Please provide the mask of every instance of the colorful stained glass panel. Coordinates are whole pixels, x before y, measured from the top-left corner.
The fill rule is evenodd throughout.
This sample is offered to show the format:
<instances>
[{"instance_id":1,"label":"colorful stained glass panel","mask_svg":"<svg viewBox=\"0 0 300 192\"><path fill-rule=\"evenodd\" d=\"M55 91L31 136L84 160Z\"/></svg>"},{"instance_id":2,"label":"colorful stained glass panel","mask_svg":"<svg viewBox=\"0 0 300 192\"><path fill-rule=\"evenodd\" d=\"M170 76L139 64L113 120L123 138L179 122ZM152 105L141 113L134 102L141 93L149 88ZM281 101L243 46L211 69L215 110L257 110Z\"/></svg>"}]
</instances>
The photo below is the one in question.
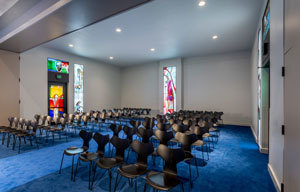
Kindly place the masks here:
<instances>
[{"instance_id":1,"label":"colorful stained glass panel","mask_svg":"<svg viewBox=\"0 0 300 192\"><path fill-rule=\"evenodd\" d=\"M68 74L69 72L69 63L64 61L54 59L50 58L48 58L48 71L63 73Z\"/></svg>"},{"instance_id":2,"label":"colorful stained glass panel","mask_svg":"<svg viewBox=\"0 0 300 192\"><path fill-rule=\"evenodd\" d=\"M74 65L74 111L77 112L83 112L84 103L83 94L83 75L84 69L83 65L75 64Z\"/></svg>"},{"instance_id":3,"label":"colorful stained glass panel","mask_svg":"<svg viewBox=\"0 0 300 192\"><path fill-rule=\"evenodd\" d=\"M55 117L57 117L59 113L64 113L64 87L61 85L49 85L49 106L50 116Z\"/></svg>"},{"instance_id":4,"label":"colorful stained glass panel","mask_svg":"<svg viewBox=\"0 0 300 192\"><path fill-rule=\"evenodd\" d=\"M163 77L164 83L164 95L163 110L164 114L169 113L174 113L172 112L176 111L176 67L174 66L170 67L164 67L163 69L163 73L164 79Z\"/></svg>"}]
</instances>

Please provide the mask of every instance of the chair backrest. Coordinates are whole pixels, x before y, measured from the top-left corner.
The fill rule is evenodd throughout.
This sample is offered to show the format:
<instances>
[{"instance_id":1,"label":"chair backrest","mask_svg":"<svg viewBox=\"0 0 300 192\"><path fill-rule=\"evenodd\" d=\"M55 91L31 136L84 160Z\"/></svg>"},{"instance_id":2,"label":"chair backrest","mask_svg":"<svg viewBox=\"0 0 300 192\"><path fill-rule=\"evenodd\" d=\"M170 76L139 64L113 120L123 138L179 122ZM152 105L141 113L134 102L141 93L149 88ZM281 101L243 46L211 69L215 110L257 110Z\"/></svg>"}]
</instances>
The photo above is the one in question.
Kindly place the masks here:
<instances>
[{"instance_id":1,"label":"chair backrest","mask_svg":"<svg viewBox=\"0 0 300 192\"><path fill-rule=\"evenodd\" d=\"M122 130L122 126L121 125L117 126L116 124L112 124L111 123L110 128L113 132L114 137L115 136L118 136L119 132Z\"/></svg>"},{"instance_id":2,"label":"chair backrest","mask_svg":"<svg viewBox=\"0 0 300 192\"><path fill-rule=\"evenodd\" d=\"M41 116L37 114L33 116L35 117L34 118L37 122L38 123L39 123Z\"/></svg>"},{"instance_id":3,"label":"chair backrest","mask_svg":"<svg viewBox=\"0 0 300 192\"><path fill-rule=\"evenodd\" d=\"M67 120L66 118L60 118L60 123L62 128L64 129L66 124Z\"/></svg>"},{"instance_id":4,"label":"chair backrest","mask_svg":"<svg viewBox=\"0 0 300 192\"><path fill-rule=\"evenodd\" d=\"M187 119L183 120L183 125L188 126L192 125L191 124L191 121Z\"/></svg>"},{"instance_id":5,"label":"chair backrest","mask_svg":"<svg viewBox=\"0 0 300 192\"><path fill-rule=\"evenodd\" d=\"M84 130L81 130L79 134L79 135L83 140L83 144L82 148L85 150L88 150L89 146L89 143L93 136L93 132L88 132Z\"/></svg>"},{"instance_id":6,"label":"chair backrest","mask_svg":"<svg viewBox=\"0 0 300 192\"><path fill-rule=\"evenodd\" d=\"M182 148L186 151L191 151L191 145L198 140L197 136L194 134L190 134L188 135L184 133L179 132L178 131L175 135L176 140L182 144Z\"/></svg>"},{"instance_id":7,"label":"chair backrest","mask_svg":"<svg viewBox=\"0 0 300 192\"><path fill-rule=\"evenodd\" d=\"M52 121L52 117L51 116L47 116L46 120L47 118L47 124L50 125L51 125Z\"/></svg>"},{"instance_id":8,"label":"chair backrest","mask_svg":"<svg viewBox=\"0 0 300 192\"><path fill-rule=\"evenodd\" d=\"M9 123L9 127L12 128L13 126L14 121L14 117L9 117L8 119Z\"/></svg>"},{"instance_id":9,"label":"chair backrest","mask_svg":"<svg viewBox=\"0 0 300 192\"><path fill-rule=\"evenodd\" d=\"M162 144L158 146L157 151L158 155L162 157L162 158L165 162L164 168L163 172L175 176L177 175L177 164L182 161L184 160L185 156L184 150L180 149L171 149L169 148L165 145Z\"/></svg>"},{"instance_id":10,"label":"chair backrest","mask_svg":"<svg viewBox=\"0 0 300 192\"><path fill-rule=\"evenodd\" d=\"M81 119L84 123L84 125L87 125L88 121L88 116L87 115L83 115L81 118Z\"/></svg>"},{"instance_id":11,"label":"chair backrest","mask_svg":"<svg viewBox=\"0 0 300 192\"><path fill-rule=\"evenodd\" d=\"M38 124L37 121L31 121L31 124L30 125L32 129L32 133L36 134L34 133L36 133Z\"/></svg>"},{"instance_id":12,"label":"chair backrest","mask_svg":"<svg viewBox=\"0 0 300 192\"><path fill-rule=\"evenodd\" d=\"M109 135L103 135L97 132L96 132L93 137L93 139L97 142L98 146L97 151L99 155L102 154L100 155L104 155L105 151L105 146L109 141Z\"/></svg>"},{"instance_id":13,"label":"chair backrest","mask_svg":"<svg viewBox=\"0 0 300 192\"><path fill-rule=\"evenodd\" d=\"M158 129L162 131L167 131L170 127L172 125L163 123L158 123L157 126Z\"/></svg>"},{"instance_id":14,"label":"chair backrest","mask_svg":"<svg viewBox=\"0 0 300 192\"><path fill-rule=\"evenodd\" d=\"M149 142L149 138L153 135L153 130L151 129L147 129L143 127L142 127L138 129L138 132L142 138L142 140L144 143L148 143Z\"/></svg>"},{"instance_id":15,"label":"chair backrest","mask_svg":"<svg viewBox=\"0 0 300 192\"><path fill-rule=\"evenodd\" d=\"M126 139L122 139L116 136L114 136L110 139L110 143L112 143L112 144L116 149L116 155L115 157L120 160L123 160L124 158L124 152L130 145L130 140Z\"/></svg>"},{"instance_id":16,"label":"chair backrest","mask_svg":"<svg viewBox=\"0 0 300 192\"><path fill-rule=\"evenodd\" d=\"M177 133L178 132L182 132L182 133L186 131L188 128L183 126L179 124L173 124L172 127L173 131Z\"/></svg>"},{"instance_id":17,"label":"chair backrest","mask_svg":"<svg viewBox=\"0 0 300 192\"><path fill-rule=\"evenodd\" d=\"M22 129L29 131L31 126L32 121L30 120L25 120L24 124L24 128Z\"/></svg>"},{"instance_id":18,"label":"chair backrest","mask_svg":"<svg viewBox=\"0 0 300 192\"><path fill-rule=\"evenodd\" d=\"M58 125L60 121L60 117L55 117L54 116L53 121L56 126Z\"/></svg>"},{"instance_id":19,"label":"chair backrest","mask_svg":"<svg viewBox=\"0 0 300 192\"><path fill-rule=\"evenodd\" d=\"M19 125L21 129L24 129L26 120L22 118L20 118L19 121Z\"/></svg>"},{"instance_id":20,"label":"chair backrest","mask_svg":"<svg viewBox=\"0 0 300 192\"><path fill-rule=\"evenodd\" d=\"M131 142L132 140L133 135L136 133L136 128L135 127L131 128L125 125L123 128L124 133L127 135L127 140L128 138Z\"/></svg>"},{"instance_id":21,"label":"chair backrest","mask_svg":"<svg viewBox=\"0 0 300 192\"><path fill-rule=\"evenodd\" d=\"M17 129L19 126L19 118L15 117L14 116L13 124L13 128Z\"/></svg>"},{"instance_id":22,"label":"chair backrest","mask_svg":"<svg viewBox=\"0 0 300 192\"><path fill-rule=\"evenodd\" d=\"M131 146L134 151L138 154L137 162L138 164L147 165L147 157L151 154L152 154L154 150L153 145L152 143L143 143L137 140L136 140L132 142Z\"/></svg>"},{"instance_id":23,"label":"chair backrest","mask_svg":"<svg viewBox=\"0 0 300 192\"><path fill-rule=\"evenodd\" d=\"M74 118L75 118L74 114L69 114L68 119L68 123L71 124L74 122Z\"/></svg>"},{"instance_id":24,"label":"chair backrest","mask_svg":"<svg viewBox=\"0 0 300 192\"><path fill-rule=\"evenodd\" d=\"M168 145L168 141L170 141L174 136L173 137L173 132L169 132L158 130L155 131L155 136L160 140L160 144Z\"/></svg>"}]
</instances>

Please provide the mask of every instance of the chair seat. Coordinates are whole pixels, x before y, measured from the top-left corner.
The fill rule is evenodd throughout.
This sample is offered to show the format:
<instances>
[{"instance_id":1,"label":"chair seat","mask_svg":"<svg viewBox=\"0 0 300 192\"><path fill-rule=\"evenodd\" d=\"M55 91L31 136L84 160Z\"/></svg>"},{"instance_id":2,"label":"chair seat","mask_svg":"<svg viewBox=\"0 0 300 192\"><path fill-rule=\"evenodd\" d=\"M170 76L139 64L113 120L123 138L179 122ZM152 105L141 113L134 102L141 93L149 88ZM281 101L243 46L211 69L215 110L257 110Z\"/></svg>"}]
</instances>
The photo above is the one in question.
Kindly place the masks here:
<instances>
[{"instance_id":1,"label":"chair seat","mask_svg":"<svg viewBox=\"0 0 300 192\"><path fill-rule=\"evenodd\" d=\"M170 141L170 142L179 143L179 141L174 138L173 137Z\"/></svg>"},{"instance_id":2,"label":"chair seat","mask_svg":"<svg viewBox=\"0 0 300 192\"><path fill-rule=\"evenodd\" d=\"M128 178L134 178L142 175L146 173L147 171L147 166L140 165L136 164L122 164L119 169L118 169L121 175Z\"/></svg>"},{"instance_id":3,"label":"chair seat","mask_svg":"<svg viewBox=\"0 0 300 192\"><path fill-rule=\"evenodd\" d=\"M101 168L106 169L110 169L122 163L123 161L123 160L115 158L108 158L102 157L104 158L100 158L98 162L97 160L97 165Z\"/></svg>"},{"instance_id":4,"label":"chair seat","mask_svg":"<svg viewBox=\"0 0 300 192\"><path fill-rule=\"evenodd\" d=\"M98 158L98 154L97 153L85 152L83 154L82 152L79 156L79 158L80 160L85 162L92 161Z\"/></svg>"},{"instance_id":5,"label":"chair seat","mask_svg":"<svg viewBox=\"0 0 300 192\"><path fill-rule=\"evenodd\" d=\"M81 153L85 150L83 148L71 147L67 149L64 151L65 154L71 156L72 155L76 155Z\"/></svg>"},{"instance_id":6,"label":"chair seat","mask_svg":"<svg viewBox=\"0 0 300 192\"><path fill-rule=\"evenodd\" d=\"M194 157L191 152L187 151L185 151L185 160L189 160L194 158Z\"/></svg>"},{"instance_id":7,"label":"chair seat","mask_svg":"<svg viewBox=\"0 0 300 192\"><path fill-rule=\"evenodd\" d=\"M202 140L198 140L191 145L195 146L203 146L205 144Z\"/></svg>"},{"instance_id":8,"label":"chair seat","mask_svg":"<svg viewBox=\"0 0 300 192\"><path fill-rule=\"evenodd\" d=\"M176 177L176 175L163 173L151 171L146 177L146 180L149 185L154 188L158 190L163 190L165 191L170 190L179 184L180 184L180 182Z\"/></svg>"},{"instance_id":9,"label":"chair seat","mask_svg":"<svg viewBox=\"0 0 300 192\"><path fill-rule=\"evenodd\" d=\"M218 130L217 129L212 127L212 128L209 129L210 132L214 132Z\"/></svg>"}]
</instances>

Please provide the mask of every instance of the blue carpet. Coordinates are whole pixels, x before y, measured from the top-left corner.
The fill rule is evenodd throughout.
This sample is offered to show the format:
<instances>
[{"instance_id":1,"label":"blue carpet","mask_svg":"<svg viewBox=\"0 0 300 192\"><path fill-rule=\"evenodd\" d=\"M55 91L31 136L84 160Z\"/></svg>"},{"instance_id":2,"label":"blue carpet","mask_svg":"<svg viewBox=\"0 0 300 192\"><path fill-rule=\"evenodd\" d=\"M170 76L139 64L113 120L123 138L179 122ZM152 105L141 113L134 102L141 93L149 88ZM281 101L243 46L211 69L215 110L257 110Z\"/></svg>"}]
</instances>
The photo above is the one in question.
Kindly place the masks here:
<instances>
[{"instance_id":1,"label":"blue carpet","mask_svg":"<svg viewBox=\"0 0 300 192\"><path fill-rule=\"evenodd\" d=\"M199 177L196 177L196 171L194 166L192 166L192 171L194 183L193 189L189 187L189 182L185 179L183 179L185 191L226 192L247 192L260 191L265 192L269 191L271 192L276 191L267 170L268 156L260 153L254 139L250 127L232 126L226 126L222 128L218 143L215 147L214 151L210 153L210 159L205 166L199 168ZM71 142L49 147L45 147L39 150L35 150L25 153L0 159L0 191L5 191L20 192L27 191L31 192L56 191L88 191L88 163L82 163L79 168L75 183L70 181L70 172L71 158L65 158L62 174L58 175L58 171L63 150L68 147L73 146L81 146L80 138ZM108 191L108 185L109 181L106 173L104 177L98 178L93 191ZM178 173L182 178L188 178L188 164L183 162L178 165ZM134 191L129 185L127 179L123 178L118 187L117 191ZM152 166L152 159L150 156L148 160L150 169L162 170L162 162L160 158L156 158L156 166ZM138 179L138 191L143 191L144 181L143 177ZM201 158L201 151L193 149L193 153L199 158ZM130 153L130 162L134 162L135 157L134 153ZM93 141L91 144L91 151L95 151L96 145ZM114 186L116 175L114 171L112 185ZM176 187L171 191L180 191L180 187ZM100 176L103 171L98 168L97 172ZM151 191L148 186L147 191Z\"/></svg>"}]
</instances>

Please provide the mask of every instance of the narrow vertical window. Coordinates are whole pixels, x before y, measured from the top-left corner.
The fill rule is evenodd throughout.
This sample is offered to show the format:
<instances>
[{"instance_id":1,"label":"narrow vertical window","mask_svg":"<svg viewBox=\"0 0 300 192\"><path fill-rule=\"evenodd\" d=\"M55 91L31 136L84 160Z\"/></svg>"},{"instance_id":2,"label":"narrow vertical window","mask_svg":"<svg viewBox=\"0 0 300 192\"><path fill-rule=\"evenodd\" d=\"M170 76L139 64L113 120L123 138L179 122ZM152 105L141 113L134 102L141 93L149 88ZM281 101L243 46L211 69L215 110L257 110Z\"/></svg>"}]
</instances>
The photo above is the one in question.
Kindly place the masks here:
<instances>
[{"instance_id":1,"label":"narrow vertical window","mask_svg":"<svg viewBox=\"0 0 300 192\"><path fill-rule=\"evenodd\" d=\"M164 114L169 113L174 113L172 112L176 111L176 67L174 66L170 67L165 67L163 68L164 80L164 97L163 108Z\"/></svg>"},{"instance_id":2,"label":"narrow vertical window","mask_svg":"<svg viewBox=\"0 0 300 192\"><path fill-rule=\"evenodd\" d=\"M83 112L84 103L83 96L83 75L84 69L83 65L75 64L74 65L74 111L77 112Z\"/></svg>"}]
</instances>

